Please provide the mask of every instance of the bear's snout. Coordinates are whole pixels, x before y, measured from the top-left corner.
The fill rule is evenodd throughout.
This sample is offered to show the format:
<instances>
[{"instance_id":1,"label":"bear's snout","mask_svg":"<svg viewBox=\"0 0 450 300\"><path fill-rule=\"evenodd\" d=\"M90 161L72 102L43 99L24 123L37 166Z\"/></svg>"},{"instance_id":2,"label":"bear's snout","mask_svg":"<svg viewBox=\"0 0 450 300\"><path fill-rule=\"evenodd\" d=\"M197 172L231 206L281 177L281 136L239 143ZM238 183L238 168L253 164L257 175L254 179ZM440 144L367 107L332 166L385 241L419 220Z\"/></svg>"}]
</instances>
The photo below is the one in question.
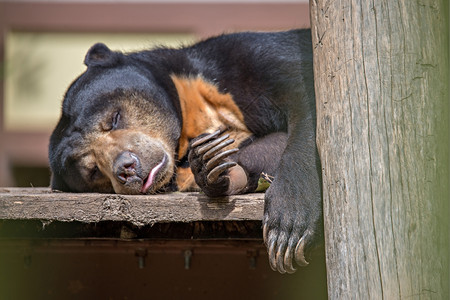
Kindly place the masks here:
<instances>
[{"instance_id":1,"label":"bear's snout","mask_svg":"<svg viewBox=\"0 0 450 300\"><path fill-rule=\"evenodd\" d=\"M150 194L154 193L168 183L173 174L174 165L173 158L173 153L167 151L164 142L139 132L132 132L128 131L126 135L121 135L121 140L109 135L109 139L97 139L95 147L96 151L95 156L104 173L110 180L115 192L121 194Z\"/></svg>"},{"instance_id":2,"label":"bear's snout","mask_svg":"<svg viewBox=\"0 0 450 300\"><path fill-rule=\"evenodd\" d=\"M133 153L128 151L124 151L117 156L113 164L113 172L114 176L120 183L125 184L142 183L143 179L142 178L142 172L141 163L138 157Z\"/></svg>"}]
</instances>

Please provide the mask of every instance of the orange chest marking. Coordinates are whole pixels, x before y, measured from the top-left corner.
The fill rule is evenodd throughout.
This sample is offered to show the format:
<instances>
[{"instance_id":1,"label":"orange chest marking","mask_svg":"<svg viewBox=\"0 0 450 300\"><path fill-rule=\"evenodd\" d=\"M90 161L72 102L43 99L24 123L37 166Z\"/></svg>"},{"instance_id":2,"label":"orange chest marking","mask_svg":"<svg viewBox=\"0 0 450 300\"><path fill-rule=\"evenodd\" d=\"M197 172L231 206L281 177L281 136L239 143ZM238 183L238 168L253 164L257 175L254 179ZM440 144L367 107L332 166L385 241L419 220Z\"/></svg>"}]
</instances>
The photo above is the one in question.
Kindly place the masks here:
<instances>
[{"instance_id":1,"label":"orange chest marking","mask_svg":"<svg viewBox=\"0 0 450 300\"><path fill-rule=\"evenodd\" d=\"M188 149L189 140L194 138L204 133L210 133L221 127L228 128L231 137L235 139L234 147L252 135L245 124L243 114L229 93L225 94L219 92L217 87L213 84L206 81L199 76L193 78L179 77L172 75L171 77L174 83L178 93L183 118L181 135L179 141L179 147L178 158L184 157Z\"/></svg>"},{"instance_id":2,"label":"orange chest marking","mask_svg":"<svg viewBox=\"0 0 450 300\"><path fill-rule=\"evenodd\" d=\"M218 129L223 127L227 128L231 138L236 142L228 147L235 147L252 135L245 124L243 114L229 93L225 94L219 92L217 86L206 81L201 76L190 78L180 77L173 75L171 77L174 83L178 93L182 115L182 129L179 141L179 146L178 157L182 159L187 153L190 140L204 133L210 133ZM180 191L185 191L198 189L190 169L177 168L177 183Z\"/></svg>"}]
</instances>

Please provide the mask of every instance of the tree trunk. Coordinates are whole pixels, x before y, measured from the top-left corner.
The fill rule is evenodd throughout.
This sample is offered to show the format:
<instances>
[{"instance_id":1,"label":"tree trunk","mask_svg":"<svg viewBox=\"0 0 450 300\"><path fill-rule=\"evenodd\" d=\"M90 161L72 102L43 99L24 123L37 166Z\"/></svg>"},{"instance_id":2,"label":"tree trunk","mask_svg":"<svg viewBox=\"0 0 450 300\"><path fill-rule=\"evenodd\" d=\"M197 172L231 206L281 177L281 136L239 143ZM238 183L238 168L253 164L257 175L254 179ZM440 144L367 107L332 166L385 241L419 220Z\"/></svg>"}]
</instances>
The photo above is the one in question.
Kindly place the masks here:
<instances>
[{"instance_id":1,"label":"tree trunk","mask_svg":"<svg viewBox=\"0 0 450 300\"><path fill-rule=\"evenodd\" d=\"M315 87L317 100L318 144L323 169L324 209L328 289L330 299L346 298L351 299L449 299L448 279L448 193L449 189L448 146L448 71L448 0L388 1L338 1L310 0L314 59Z\"/></svg>"}]
</instances>

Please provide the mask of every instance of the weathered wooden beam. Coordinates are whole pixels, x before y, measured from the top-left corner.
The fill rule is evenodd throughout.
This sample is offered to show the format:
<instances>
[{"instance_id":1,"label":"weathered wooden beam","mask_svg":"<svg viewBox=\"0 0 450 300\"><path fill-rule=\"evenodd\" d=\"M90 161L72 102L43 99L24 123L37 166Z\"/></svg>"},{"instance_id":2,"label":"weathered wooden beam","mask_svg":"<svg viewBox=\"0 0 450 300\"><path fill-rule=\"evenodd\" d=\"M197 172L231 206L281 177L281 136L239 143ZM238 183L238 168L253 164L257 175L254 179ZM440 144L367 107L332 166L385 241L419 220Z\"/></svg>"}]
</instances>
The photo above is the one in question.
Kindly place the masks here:
<instances>
[{"instance_id":1,"label":"weathered wooden beam","mask_svg":"<svg viewBox=\"0 0 450 300\"><path fill-rule=\"evenodd\" d=\"M94 223L102 221L125 221L137 226L151 225L157 223L208 221L260 221L263 214L263 193L240 195L212 199L200 193L173 193L144 196L88 193L57 193L45 188L0 188L0 220L40 220L70 222L76 221L84 223Z\"/></svg>"},{"instance_id":2,"label":"weathered wooden beam","mask_svg":"<svg viewBox=\"0 0 450 300\"><path fill-rule=\"evenodd\" d=\"M449 299L449 224L448 220L449 176L448 154L449 146L448 124L449 68L448 0L424 1L336 1L314 0L310 2L314 61L315 87L317 103L317 141L323 169L323 205L329 299Z\"/></svg>"}]
</instances>

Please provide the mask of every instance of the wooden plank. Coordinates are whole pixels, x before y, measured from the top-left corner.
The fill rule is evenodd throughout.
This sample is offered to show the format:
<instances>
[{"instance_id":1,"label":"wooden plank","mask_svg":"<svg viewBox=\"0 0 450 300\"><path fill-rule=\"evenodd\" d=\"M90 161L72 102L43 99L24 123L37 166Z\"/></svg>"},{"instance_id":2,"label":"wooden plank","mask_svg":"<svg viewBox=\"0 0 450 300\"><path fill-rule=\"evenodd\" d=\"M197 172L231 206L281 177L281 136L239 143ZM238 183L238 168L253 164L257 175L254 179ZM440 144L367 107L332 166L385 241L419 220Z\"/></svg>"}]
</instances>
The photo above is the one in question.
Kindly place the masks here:
<instances>
[{"instance_id":1,"label":"wooden plank","mask_svg":"<svg viewBox=\"0 0 450 300\"><path fill-rule=\"evenodd\" d=\"M263 213L264 194L260 193L241 195L211 199L200 193L173 193L145 196L87 193L57 193L45 188L0 188L0 220L40 220L70 222L76 221L86 223L94 223L102 221L125 221L137 226L151 225L157 223L180 222L211 221L261 221Z\"/></svg>"}]
</instances>

